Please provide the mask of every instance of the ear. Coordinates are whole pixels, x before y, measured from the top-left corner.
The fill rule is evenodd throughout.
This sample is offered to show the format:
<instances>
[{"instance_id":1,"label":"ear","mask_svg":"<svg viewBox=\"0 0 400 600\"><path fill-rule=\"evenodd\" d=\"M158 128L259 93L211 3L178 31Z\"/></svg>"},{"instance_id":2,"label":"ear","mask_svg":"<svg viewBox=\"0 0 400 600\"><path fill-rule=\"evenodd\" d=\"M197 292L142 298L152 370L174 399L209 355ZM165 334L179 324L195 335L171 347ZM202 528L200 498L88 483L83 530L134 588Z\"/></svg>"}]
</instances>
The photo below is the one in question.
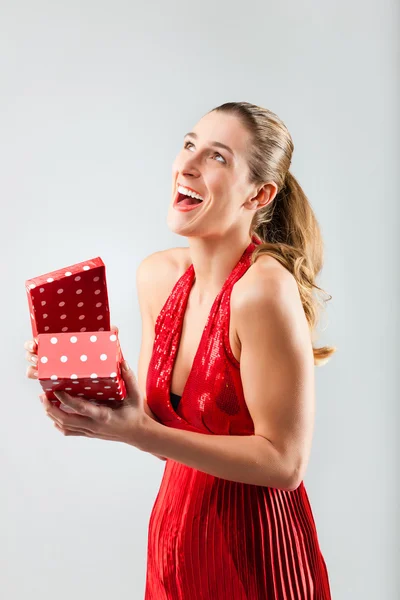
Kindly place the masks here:
<instances>
[{"instance_id":1,"label":"ear","mask_svg":"<svg viewBox=\"0 0 400 600\"><path fill-rule=\"evenodd\" d=\"M259 190L256 197L252 199L258 202L258 207L262 207L266 206L271 202L272 202L276 195L278 191L278 187L276 183L272 181L264 184Z\"/></svg>"}]
</instances>

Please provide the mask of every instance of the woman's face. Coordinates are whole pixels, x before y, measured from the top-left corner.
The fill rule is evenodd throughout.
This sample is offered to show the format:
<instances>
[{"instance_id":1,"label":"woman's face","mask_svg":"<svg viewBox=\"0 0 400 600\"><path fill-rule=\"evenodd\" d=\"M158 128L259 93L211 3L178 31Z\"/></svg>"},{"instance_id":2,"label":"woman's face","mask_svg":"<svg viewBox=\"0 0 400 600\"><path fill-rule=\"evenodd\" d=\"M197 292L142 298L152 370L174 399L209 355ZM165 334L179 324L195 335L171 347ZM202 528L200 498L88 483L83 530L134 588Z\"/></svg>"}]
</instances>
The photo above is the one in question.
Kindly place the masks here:
<instances>
[{"instance_id":1,"label":"woman's face","mask_svg":"<svg viewBox=\"0 0 400 600\"><path fill-rule=\"evenodd\" d=\"M168 227L173 231L182 235L207 237L212 236L222 237L226 232L243 228L248 232L258 201L252 200L257 194L257 186L248 183L249 170L248 169L246 147L250 142L249 134L236 117L220 112L211 112L203 117L194 128L192 134L184 137L181 149L172 165L172 195L167 220ZM186 212L175 210L174 205L178 183L194 190L203 197L203 202L193 210ZM223 144L229 148L218 146L217 143Z\"/></svg>"}]
</instances>

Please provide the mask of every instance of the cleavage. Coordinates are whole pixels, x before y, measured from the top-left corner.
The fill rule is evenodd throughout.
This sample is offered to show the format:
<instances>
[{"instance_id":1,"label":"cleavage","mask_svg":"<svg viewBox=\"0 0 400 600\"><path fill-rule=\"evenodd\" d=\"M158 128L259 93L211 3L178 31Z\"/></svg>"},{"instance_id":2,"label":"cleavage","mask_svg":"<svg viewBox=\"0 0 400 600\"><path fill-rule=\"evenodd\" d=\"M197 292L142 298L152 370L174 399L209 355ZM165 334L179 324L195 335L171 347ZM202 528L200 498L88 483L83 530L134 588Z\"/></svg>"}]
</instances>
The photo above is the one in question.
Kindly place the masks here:
<instances>
[{"instance_id":1,"label":"cleavage","mask_svg":"<svg viewBox=\"0 0 400 600\"><path fill-rule=\"evenodd\" d=\"M173 365L173 370L171 374L170 391L175 394L182 396L185 387L192 368L194 359L200 344L208 316L211 310L212 304L201 308L196 307L190 308L190 299L183 317L182 330L180 336L180 340Z\"/></svg>"}]
</instances>

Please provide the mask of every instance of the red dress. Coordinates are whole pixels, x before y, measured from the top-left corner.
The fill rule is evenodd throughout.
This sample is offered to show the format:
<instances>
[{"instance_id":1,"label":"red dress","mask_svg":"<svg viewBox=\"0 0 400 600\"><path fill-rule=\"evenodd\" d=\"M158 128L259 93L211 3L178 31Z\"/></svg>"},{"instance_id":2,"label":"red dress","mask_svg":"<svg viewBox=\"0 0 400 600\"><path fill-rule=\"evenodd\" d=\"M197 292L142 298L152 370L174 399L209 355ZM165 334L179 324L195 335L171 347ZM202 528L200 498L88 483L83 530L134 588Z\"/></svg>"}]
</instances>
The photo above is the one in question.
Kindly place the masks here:
<instances>
[{"instance_id":1,"label":"red dress","mask_svg":"<svg viewBox=\"0 0 400 600\"><path fill-rule=\"evenodd\" d=\"M171 459L167 459L160 487L149 519L145 600L331 600L327 568L320 549L312 511L303 482L293 491L232 481L210 475ZM260 240L254 237L227 278L212 307L180 401L175 411L170 398L171 375L179 344L186 305L195 276L193 265L179 278L156 320L154 345L146 382L147 402L155 415L165 426L213 435L254 435L254 426L245 402L240 375L239 364L232 352L229 341L230 296L233 284L244 275L250 264L250 255Z\"/></svg>"}]
</instances>

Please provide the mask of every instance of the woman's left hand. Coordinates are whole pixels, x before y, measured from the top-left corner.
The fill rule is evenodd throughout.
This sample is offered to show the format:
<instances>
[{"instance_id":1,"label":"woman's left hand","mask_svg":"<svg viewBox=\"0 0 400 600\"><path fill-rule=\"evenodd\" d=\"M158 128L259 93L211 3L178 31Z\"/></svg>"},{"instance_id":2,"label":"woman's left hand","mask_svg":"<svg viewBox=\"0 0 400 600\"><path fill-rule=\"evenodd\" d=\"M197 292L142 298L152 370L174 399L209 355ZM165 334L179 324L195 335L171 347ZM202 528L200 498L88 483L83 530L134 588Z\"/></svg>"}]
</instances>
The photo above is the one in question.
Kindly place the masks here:
<instances>
[{"instance_id":1,"label":"woman's left hand","mask_svg":"<svg viewBox=\"0 0 400 600\"><path fill-rule=\"evenodd\" d=\"M40 395L47 415L54 421L56 427L66 436L83 436L127 443L140 448L146 429L146 424L150 418L144 410L144 399L134 374L125 361L123 361L121 371L126 387L127 395L125 399L121 401L121 407L115 409L105 406L99 406L81 398L72 396L65 392L53 391L57 398L63 404L74 410L75 412L66 412L55 406L46 398L45 394Z\"/></svg>"}]
</instances>

